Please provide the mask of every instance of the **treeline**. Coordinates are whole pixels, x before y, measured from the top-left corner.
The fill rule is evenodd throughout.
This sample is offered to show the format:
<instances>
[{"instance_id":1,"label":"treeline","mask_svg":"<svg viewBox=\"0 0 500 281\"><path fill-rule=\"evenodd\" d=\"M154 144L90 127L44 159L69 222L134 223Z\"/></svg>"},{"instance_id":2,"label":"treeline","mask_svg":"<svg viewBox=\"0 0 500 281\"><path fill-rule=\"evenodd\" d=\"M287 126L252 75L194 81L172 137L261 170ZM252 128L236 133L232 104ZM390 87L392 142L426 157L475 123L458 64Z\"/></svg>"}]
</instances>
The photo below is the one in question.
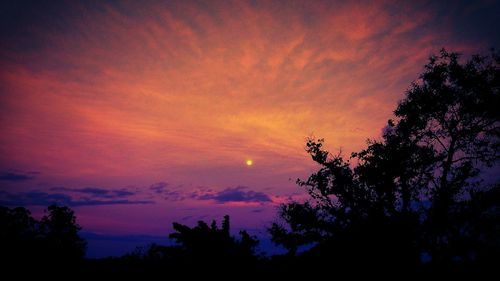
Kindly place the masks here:
<instances>
[{"instance_id":1,"label":"treeline","mask_svg":"<svg viewBox=\"0 0 500 281\"><path fill-rule=\"evenodd\" d=\"M168 235L177 243L173 246L168 246L153 244L141 247L123 256L98 259L84 259L85 242L77 233L80 229L70 208L52 205L48 207L48 214L39 221L33 219L28 210L21 207L10 209L1 206L1 225L2 248L1 257L4 274L14 274L18 277L51 277L55 279L78 278L97 278L110 275L115 278L152 278L164 275L183 278L215 276L219 279L250 278L263 278L267 277L288 278L337 276L361 277L366 275L414 278L424 278L430 274L441 274L445 277L486 276L494 271L500 256L497 248L489 249L484 253L466 261L457 259L453 260L448 263L434 263L421 257L408 264L406 257L412 252L406 247L395 250L393 245L401 245L401 239L409 239L401 234L401 229L393 228L389 233L385 225L379 226L381 230L373 230L365 233L353 230L348 233L340 233L345 244L334 247L330 244L318 243L309 250L300 253L266 256L256 251L259 243L258 239L242 230L236 238L230 234L230 216L225 216L220 227L213 220L210 225L200 220L195 227L191 227L177 223L173 224L175 232ZM481 241L487 233L482 233L476 238ZM490 237L491 242L498 243L498 237ZM500 188L495 189L497 199Z\"/></svg>"}]
</instances>

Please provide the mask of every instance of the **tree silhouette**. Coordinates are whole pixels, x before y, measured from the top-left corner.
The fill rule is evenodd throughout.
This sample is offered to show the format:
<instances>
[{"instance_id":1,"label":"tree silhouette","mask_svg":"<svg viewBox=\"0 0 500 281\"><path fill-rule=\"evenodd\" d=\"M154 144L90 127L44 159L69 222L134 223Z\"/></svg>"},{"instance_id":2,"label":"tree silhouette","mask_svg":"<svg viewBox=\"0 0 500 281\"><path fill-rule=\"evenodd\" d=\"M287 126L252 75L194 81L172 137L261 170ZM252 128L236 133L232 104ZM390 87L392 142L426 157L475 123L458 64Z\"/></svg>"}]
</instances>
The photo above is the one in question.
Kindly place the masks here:
<instances>
[{"instance_id":1,"label":"tree silhouette","mask_svg":"<svg viewBox=\"0 0 500 281\"><path fill-rule=\"evenodd\" d=\"M51 258L66 261L72 261L81 259L84 257L86 248L86 242L77 233L82 229L76 222L76 218L73 211L70 208L62 206L52 205L47 208L48 214L41 219L40 226L41 233L44 238L44 245L46 253L50 254Z\"/></svg>"},{"instance_id":2,"label":"tree silhouette","mask_svg":"<svg viewBox=\"0 0 500 281\"><path fill-rule=\"evenodd\" d=\"M332 155L323 148L323 140L308 139L306 150L321 167L306 180L297 180L298 185L306 189L311 198L306 202L294 202L282 205L279 212L282 222L274 223L269 229L274 242L287 248L290 254L294 254L300 245L311 244L316 246L305 255L327 257L344 263L353 262L416 265L422 262L422 257L428 257L433 264L442 265L485 260L490 261L500 258L499 227L500 185L489 186L483 185L479 176L481 168L497 165L499 154L500 120L498 106L500 102L499 88L500 84L499 55L474 56L464 64L460 62L459 55L442 50L439 56L432 56L418 80L412 84L405 97L396 107L394 120L389 120L381 141L369 140L367 148L352 155L348 161L340 155Z\"/></svg>"},{"instance_id":3,"label":"tree silhouette","mask_svg":"<svg viewBox=\"0 0 500 281\"><path fill-rule=\"evenodd\" d=\"M258 243L256 239L248 234L245 230L240 231L240 239L238 240L230 235L230 221L229 216L225 215L223 220L221 229L219 229L215 220L213 220L210 227L205 221L198 221L197 225L193 228L174 222L173 227L176 232L172 233L169 237L174 239L178 243L178 247L182 249L183 257L193 262L225 262L234 263L235 261L250 260L254 258L254 250Z\"/></svg>"},{"instance_id":4,"label":"tree silhouette","mask_svg":"<svg viewBox=\"0 0 500 281\"><path fill-rule=\"evenodd\" d=\"M0 209L0 237L1 249L0 253L2 261L11 261L15 262L24 261L34 260L38 251L38 228L37 223L28 210L22 207L19 207L11 209L2 206Z\"/></svg>"},{"instance_id":5,"label":"tree silhouette","mask_svg":"<svg viewBox=\"0 0 500 281\"><path fill-rule=\"evenodd\" d=\"M0 227L1 259L7 264L18 266L27 264L32 265L36 264L42 265L54 262L67 264L76 262L84 258L86 242L77 234L81 227L76 222L76 218L73 211L67 207L61 207L54 205L50 205L47 209L48 214L43 217L40 221L35 220L27 208L19 207L11 209L4 207L0 207Z\"/></svg>"},{"instance_id":6,"label":"tree silhouette","mask_svg":"<svg viewBox=\"0 0 500 281\"><path fill-rule=\"evenodd\" d=\"M228 271L237 270L252 275L259 271L259 258L254 254L258 241L244 230L240 231L238 240L230 234L230 218L226 214L219 229L216 220L212 221L210 225L200 219L193 228L174 221L173 226L175 231L168 236L174 240L176 244L171 246L166 246L154 244L144 247L139 247L134 251L115 261L114 265L121 276L136 276L140 277L149 276L153 277L164 273L166 269L171 269L182 274L185 278L197 277L208 278L208 276L223 279L229 278ZM213 272L222 268L223 273L217 274Z\"/></svg>"}]
</instances>

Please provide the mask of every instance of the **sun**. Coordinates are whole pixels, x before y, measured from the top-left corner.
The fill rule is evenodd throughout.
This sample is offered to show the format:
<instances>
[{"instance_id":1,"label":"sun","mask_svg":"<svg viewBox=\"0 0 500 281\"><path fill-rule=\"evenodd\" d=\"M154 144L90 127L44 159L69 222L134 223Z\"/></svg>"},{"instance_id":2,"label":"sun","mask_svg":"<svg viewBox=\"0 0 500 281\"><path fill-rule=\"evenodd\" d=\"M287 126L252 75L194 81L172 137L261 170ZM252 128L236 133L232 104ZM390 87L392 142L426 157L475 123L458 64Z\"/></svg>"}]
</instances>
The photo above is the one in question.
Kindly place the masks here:
<instances>
[{"instance_id":1,"label":"sun","mask_svg":"<svg viewBox=\"0 0 500 281\"><path fill-rule=\"evenodd\" d=\"M246 161L246 165L248 166L252 166L253 165L253 161L249 159L247 160Z\"/></svg>"}]
</instances>

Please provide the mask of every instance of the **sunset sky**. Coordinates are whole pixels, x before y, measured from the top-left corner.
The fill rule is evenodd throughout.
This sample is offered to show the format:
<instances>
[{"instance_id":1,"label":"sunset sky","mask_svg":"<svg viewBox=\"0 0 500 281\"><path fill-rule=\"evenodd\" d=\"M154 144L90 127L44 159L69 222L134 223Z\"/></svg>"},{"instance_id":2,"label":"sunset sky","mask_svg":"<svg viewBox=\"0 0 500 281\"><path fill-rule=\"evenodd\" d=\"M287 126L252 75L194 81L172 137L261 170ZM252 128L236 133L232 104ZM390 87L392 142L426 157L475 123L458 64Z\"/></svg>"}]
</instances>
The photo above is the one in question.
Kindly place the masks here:
<instances>
[{"instance_id":1,"label":"sunset sky","mask_svg":"<svg viewBox=\"0 0 500 281\"><path fill-rule=\"evenodd\" d=\"M469 55L500 46L499 29L500 1L452 1L442 4L437 1L1 1L0 13L0 205L28 207L38 217L47 205L55 202L72 207L89 240L89 256L121 254L133 249L132 245L169 235L173 220L191 226L198 220L220 220L229 213L235 231L243 228L260 237L266 236L264 228L276 219L276 208L280 203L305 197L294 179L307 177L316 167L303 149L308 136L325 138L328 150L346 155L363 147L367 138L379 138L382 128L411 82L417 79L428 57L443 47Z\"/></svg>"}]
</instances>

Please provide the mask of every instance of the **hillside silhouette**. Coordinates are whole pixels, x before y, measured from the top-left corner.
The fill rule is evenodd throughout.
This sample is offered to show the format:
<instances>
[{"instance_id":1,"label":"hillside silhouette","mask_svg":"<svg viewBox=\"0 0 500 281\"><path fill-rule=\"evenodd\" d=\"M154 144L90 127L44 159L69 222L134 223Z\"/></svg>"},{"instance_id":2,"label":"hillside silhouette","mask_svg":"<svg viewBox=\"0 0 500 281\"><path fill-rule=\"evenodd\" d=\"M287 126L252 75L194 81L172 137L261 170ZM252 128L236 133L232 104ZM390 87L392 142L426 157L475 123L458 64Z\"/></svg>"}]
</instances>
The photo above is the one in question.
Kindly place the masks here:
<instances>
[{"instance_id":1,"label":"hillside silhouette","mask_svg":"<svg viewBox=\"0 0 500 281\"><path fill-rule=\"evenodd\" d=\"M255 252L258 239L241 230L238 237L231 236L229 216L225 216L219 228L215 220L209 224L200 220L193 228L174 222L170 238L176 242L174 246L150 245L118 258L85 261L85 241L77 234L81 229L71 208L51 205L42 220L35 220L26 208L0 208L0 238L2 263L12 270L21 266L35 266L48 274L70 269L83 275L94 276L105 273L117 276L173 275L172 271L185 276L230 277L229 272L236 271L244 277L272 276L290 277L323 275L326 270L342 274L391 274L404 271L404 279L436 273L462 277L466 274L487 274L500 260L500 183L486 184L479 174L483 168L498 169L500 130L500 81L499 56L494 53L488 56L475 55L463 63L459 54L442 50L439 55L431 57L422 74L410 87L394 112L394 118L388 121L381 140L368 140L366 148L347 157L325 151L323 139L308 139L305 149L321 168L305 180L297 179L297 185L308 192L310 198L303 202L291 202L281 205L278 212L280 220L272 223L268 229L274 243L287 249L287 254L268 257ZM298 248L309 245L309 249L299 253Z\"/></svg>"}]
</instances>

